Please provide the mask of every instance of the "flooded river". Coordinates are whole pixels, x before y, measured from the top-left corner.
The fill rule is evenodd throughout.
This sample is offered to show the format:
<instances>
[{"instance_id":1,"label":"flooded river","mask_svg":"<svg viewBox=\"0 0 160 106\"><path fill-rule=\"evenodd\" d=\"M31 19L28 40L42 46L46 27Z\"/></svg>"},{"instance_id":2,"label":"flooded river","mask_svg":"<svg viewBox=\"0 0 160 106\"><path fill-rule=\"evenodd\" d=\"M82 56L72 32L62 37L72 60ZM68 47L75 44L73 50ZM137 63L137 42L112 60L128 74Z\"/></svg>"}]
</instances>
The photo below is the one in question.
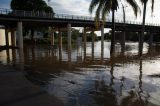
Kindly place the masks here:
<instances>
[{"instance_id":1,"label":"flooded river","mask_svg":"<svg viewBox=\"0 0 160 106\"><path fill-rule=\"evenodd\" d=\"M124 53L121 52L120 45L116 44L116 52L114 56L110 56L110 42L104 42L104 56L101 55L101 42L95 42L94 53L92 50L92 46L90 42L87 43L86 51L84 51L83 45L74 45L71 52L68 52L66 47L64 44L61 49L57 48L53 48L45 45L31 46L25 45L24 52L24 57L22 62L18 50L6 50L0 51L0 62L1 66L5 66L11 68L17 69L18 66L23 71L26 79L32 83L45 91L50 95L53 95L62 101L68 106L92 106L90 105L99 106L160 106L160 45L154 45L150 50L147 43L144 44L143 57L139 58L138 55L138 43L134 42L126 42L126 49Z\"/></svg>"}]
</instances>

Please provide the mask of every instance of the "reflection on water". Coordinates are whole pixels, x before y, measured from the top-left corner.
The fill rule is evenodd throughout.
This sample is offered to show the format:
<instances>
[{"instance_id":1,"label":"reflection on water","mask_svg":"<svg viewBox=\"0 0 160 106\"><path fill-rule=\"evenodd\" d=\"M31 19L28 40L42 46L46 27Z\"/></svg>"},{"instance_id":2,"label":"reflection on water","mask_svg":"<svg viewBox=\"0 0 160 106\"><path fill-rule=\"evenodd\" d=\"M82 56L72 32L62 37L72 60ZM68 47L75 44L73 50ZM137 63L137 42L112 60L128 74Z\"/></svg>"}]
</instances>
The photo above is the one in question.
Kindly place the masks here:
<instances>
[{"instance_id":1,"label":"reflection on water","mask_svg":"<svg viewBox=\"0 0 160 106\"><path fill-rule=\"evenodd\" d=\"M144 53L142 58L138 58L138 43L131 43L133 42L126 43L126 50L123 54L121 51L120 45L116 45L116 51L115 55L110 56L110 43L105 41L104 46L104 51L101 47L101 42L95 42L93 50L92 47L93 47L92 43L87 43L85 50L82 45L72 47L71 51L65 46L54 49L48 46L25 46L24 52L16 50L8 50L0 52L0 58L1 64L15 65L22 66L21 68L26 72L26 78L33 83L39 86L45 90L51 95L55 95L57 97L62 100L68 105L83 105L87 106L91 105L110 106L158 106L160 103L160 78L149 76L155 74L160 74L160 46L154 45L150 51L148 45L149 44L144 44Z\"/></svg>"}]
</instances>

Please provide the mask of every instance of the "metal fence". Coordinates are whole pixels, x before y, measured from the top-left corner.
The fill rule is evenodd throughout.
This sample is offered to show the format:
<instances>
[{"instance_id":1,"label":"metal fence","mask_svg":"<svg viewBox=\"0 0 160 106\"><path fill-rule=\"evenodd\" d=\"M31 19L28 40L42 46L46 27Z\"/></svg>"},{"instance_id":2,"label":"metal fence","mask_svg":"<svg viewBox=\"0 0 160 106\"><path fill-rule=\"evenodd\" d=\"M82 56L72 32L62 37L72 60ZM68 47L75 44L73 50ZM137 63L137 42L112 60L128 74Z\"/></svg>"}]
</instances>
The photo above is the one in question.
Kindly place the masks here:
<instances>
[{"instance_id":1,"label":"metal fence","mask_svg":"<svg viewBox=\"0 0 160 106\"><path fill-rule=\"evenodd\" d=\"M41 18L56 19L66 19L79 20L94 21L95 18L94 17L84 16L73 15L63 14L47 13L43 11L29 11L17 10L13 10L15 11L8 9L0 8L0 14L3 15L15 16L24 17L30 17ZM135 21L130 21L126 20L125 24L131 24L140 25L143 23ZM160 24L149 23L145 23L145 25L152 26L160 26ZM115 19L115 22L118 23L124 23L124 21L122 20ZM111 22L112 19L107 19L106 22Z\"/></svg>"}]
</instances>

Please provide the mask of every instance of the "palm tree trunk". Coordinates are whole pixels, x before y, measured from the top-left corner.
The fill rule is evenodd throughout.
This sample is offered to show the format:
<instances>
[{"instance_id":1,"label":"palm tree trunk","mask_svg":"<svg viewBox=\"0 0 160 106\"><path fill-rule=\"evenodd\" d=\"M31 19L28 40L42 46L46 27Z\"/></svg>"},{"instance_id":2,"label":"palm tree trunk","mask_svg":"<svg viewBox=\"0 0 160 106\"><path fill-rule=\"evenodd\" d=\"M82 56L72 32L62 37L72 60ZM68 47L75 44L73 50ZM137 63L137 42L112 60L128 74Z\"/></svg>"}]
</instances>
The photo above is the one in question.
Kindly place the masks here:
<instances>
[{"instance_id":1,"label":"palm tree trunk","mask_svg":"<svg viewBox=\"0 0 160 106\"><path fill-rule=\"evenodd\" d=\"M111 43L111 47L110 54L114 53L115 49L115 13L114 6L114 2L113 0L112 7L112 32Z\"/></svg>"},{"instance_id":2,"label":"palm tree trunk","mask_svg":"<svg viewBox=\"0 0 160 106\"><path fill-rule=\"evenodd\" d=\"M146 10L146 8L147 2L144 2L143 15L143 20L142 25L141 36L138 38L140 38L139 41L139 55L142 56L143 52L143 46L144 38L145 24Z\"/></svg>"}]
</instances>

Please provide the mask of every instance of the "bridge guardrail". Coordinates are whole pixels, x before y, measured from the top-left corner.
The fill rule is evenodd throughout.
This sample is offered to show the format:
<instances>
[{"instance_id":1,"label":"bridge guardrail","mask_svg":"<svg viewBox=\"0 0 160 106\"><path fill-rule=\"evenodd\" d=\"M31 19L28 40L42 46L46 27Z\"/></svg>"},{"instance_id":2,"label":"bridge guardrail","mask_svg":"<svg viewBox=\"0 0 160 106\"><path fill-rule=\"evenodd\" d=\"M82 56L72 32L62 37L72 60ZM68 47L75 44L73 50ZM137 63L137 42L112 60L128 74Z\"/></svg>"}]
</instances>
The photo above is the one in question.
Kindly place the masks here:
<instances>
[{"instance_id":1,"label":"bridge guardrail","mask_svg":"<svg viewBox=\"0 0 160 106\"><path fill-rule=\"evenodd\" d=\"M54 18L61 19L68 19L81 20L94 21L94 17L84 16L79 16L73 15L63 14L47 13L46 13L42 11L28 11L18 10L14 10L14 11L10 9L6 9L0 8L0 14L5 15L15 16L26 17L39 17L43 18L56 19ZM125 23L125 24L130 24L141 25L141 22L134 21L130 21L126 20ZM159 24L147 23L144 25L159 26ZM115 19L115 22L118 23L124 23L122 20L119 20ZM112 22L111 19L107 19L106 22Z\"/></svg>"}]
</instances>

